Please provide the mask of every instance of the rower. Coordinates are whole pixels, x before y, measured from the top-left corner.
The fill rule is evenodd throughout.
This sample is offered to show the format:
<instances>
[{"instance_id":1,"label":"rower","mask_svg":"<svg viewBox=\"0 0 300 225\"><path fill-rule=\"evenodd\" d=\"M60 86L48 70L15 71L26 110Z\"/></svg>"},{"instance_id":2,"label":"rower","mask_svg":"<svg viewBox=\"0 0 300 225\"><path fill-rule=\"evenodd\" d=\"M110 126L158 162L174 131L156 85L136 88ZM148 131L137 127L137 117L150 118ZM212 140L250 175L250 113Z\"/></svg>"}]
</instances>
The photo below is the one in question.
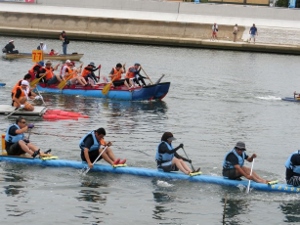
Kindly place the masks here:
<instances>
[{"instance_id":1,"label":"rower","mask_svg":"<svg viewBox=\"0 0 300 225\"><path fill-rule=\"evenodd\" d=\"M58 64L54 67L52 67L52 63L51 61L47 61L46 64L45 69L44 67L45 71L46 76L45 74L44 84L45 83L47 83L49 85L58 83L59 79L60 79L59 75L54 74L54 71L57 70L60 64Z\"/></svg>"},{"instance_id":2,"label":"rower","mask_svg":"<svg viewBox=\"0 0 300 225\"><path fill-rule=\"evenodd\" d=\"M117 65L116 63L116 67L112 68L112 69L108 76L111 80L113 84L113 86L120 86L124 85L129 89L131 88L126 80L127 79L122 79L122 74L126 72L125 64L118 63Z\"/></svg>"},{"instance_id":3,"label":"rower","mask_svg":"<svg viewBox=\"0 0 300 225\"><path fill-rule=\"evenodd\" d=\"M246 151L245 144L245 143L240 141L236 143L235 147L226 154L224 158L223 165L223 170L222 172L223 176L233 180L241 180L242 175L243 176L250 180L252 180L258 183L261 183L268 184L270 181L264 179L259 176L258 174L248 167L244 166L244 161L246 160L249 162L253 162L253 159L257 157L257 154L252 154L250 158L245 152Z\"/></svg>"},{"instance_id":4,"label":"rower","mask_svg":"<svg viewBox=\"0 0 300 225\"><path fill-rule=\"evenodd\" d=\"M34 158L38 155L43 156L51 156L48 154L46 154L41 151L38 147L31 142L30 143L29 136L26 140L24 133L28 131L28 129L34 128L32 124L27 125L26 119L21 116L16 119L16 120L15 124L10 125L7 130L5 137L5 142L6 150L8 155L21 156L27 153L28 154L33 158Z\"/></svg>"},{"instance_id":5,"label":"rower","mask_svg":"<svg viewBox=\"0 0 300 225\"><path fill-rule=\"evenodd\" d=\"M29 103L28 100L31 99L38 99L36 98L40 96L37 96L31 92L29 82L25 80L21 80L21 85L16 87L15 91L13 92L12 99L12 104L14 107L23 109L28 111L32 111L34 110L34 106Z\"/></svg>"},{"instance_id":6,"label":"rower","mask_svg":"<svg viewBox=\"0 0 300 225\"><path fill-rule=\"evenodd\" d=\"M100 65L96 68L95 64L93 63L95 62L90 62L83 70L81 76L85 78L86 82L88 82L90 84L94 84L98 82L100 78L99 76L95 76L94 72L100 69L101 67L101 65Z\"/></svg>"},{"instance_id":7,"label":"rower","mask_svg":"<svg viewBox=\"0 0 300 225\"><path fill-rule=\"evenodd\" d=\"M287 184L292 185L295 187L299 187L300 185L300 150L297 150L291 154L285 164L286 170L286 180Z\"/></svg>"},{"instance_id":8,"label":"rower","mask_svg":"<svg viewBox=\"0 0 300 225\"><path fill-rule=\"evenodd\" d=\"M31 75L30 74L26 74L25 76L24 74L24 78L18 81L12 89L11 97L13 97L13 92L14 94L18 86L21 86L21 82L24 80L27 80L25 81L30 82L31 78ZM29 89L26 91L29 92ZM33 95L33 92L32 93Z\"/></svg>"},{"instance_id":9,"label":"rower","mask_svg":"<svg viewBox=\"0 0 300 225\"><path fill-rule=\"evenodd\" d=\"M44 61L40 61L38 62L32 66L32 67L28 72L31 76L31 81L35 79L35 78L39 78L41 73L45 72L43 68L44 66Z\"/></svg>"},{"instance_id":10,"label":"rower","mask_svg":"<svg viewBox=\"0 0 300 225\"><path fill-rule=\"evenodd\" d=\"M183 144L181 144L177 147L173 149L172 142L172 141L176 139L171 132L166 132L161 136L161 141L156 150L156 154L155 159L157 163L157 168L162 170L165 172L177 171L179 170L188 175L190 175L193 173L197 173L200 171L200 167L196 170L191 170L185 162L187 162L191 163L191 160L183 157L178 154L177 151L181 148L183 148Z\"/></svg>"},{"instance_id":11,"label":"rower","mask_svg":"<svg viewBox=\"0 0 300 225\"><path fill-rule=\"evenodd\" d=\"M141 86L141 83L140 85L139 80L143 83L143 86L146 86L144 79L148 79L140 74L141 69L142 69L140 64L139 63L135 63L133 67L132 65L128 70L125 79L126 77L126 82L132 86L134 86L135 83Z\"/></svg>"},{"instance_id":12,"label":"rower","mask_svg":"<svg viewBox=\"0 0 300 225\"><path fill-rule=\"evenodd\" d=\"M97 161L101 160L102 158L107 162L113 166L121 164L124 165L126 161L126 159L121 160L118 158L116 158L111 148L112 143L110 142L106 142L104 139L105 134L106 136L106 132L104 128L99 128L96 130L94 130L85 135L80 141L79 146L81 150L81 159L87 163L89 167L89 168L93 168L94 163ZM97 157L100 155L101 153L101 157Z\"/></svg>"}]
</instances>

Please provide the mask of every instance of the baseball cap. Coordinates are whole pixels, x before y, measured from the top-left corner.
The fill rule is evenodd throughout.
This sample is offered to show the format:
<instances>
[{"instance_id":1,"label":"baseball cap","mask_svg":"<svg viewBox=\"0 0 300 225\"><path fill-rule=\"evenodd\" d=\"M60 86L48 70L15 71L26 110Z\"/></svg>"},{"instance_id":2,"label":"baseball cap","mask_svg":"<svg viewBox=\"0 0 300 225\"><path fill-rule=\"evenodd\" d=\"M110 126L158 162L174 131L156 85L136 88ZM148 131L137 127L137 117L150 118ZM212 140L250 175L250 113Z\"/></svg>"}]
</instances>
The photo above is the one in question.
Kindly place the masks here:
<instances>
[{"instance_id":1,"label":"baseball cap","mask_svg":"<svg viewBox=\"0 0 300 225\"><path fill-rule=\"evenodd\" d=\"M24 85L29 86L29 82L25 80L22 80L21 83L21 85Z\"/></svg>"}]
</instances>

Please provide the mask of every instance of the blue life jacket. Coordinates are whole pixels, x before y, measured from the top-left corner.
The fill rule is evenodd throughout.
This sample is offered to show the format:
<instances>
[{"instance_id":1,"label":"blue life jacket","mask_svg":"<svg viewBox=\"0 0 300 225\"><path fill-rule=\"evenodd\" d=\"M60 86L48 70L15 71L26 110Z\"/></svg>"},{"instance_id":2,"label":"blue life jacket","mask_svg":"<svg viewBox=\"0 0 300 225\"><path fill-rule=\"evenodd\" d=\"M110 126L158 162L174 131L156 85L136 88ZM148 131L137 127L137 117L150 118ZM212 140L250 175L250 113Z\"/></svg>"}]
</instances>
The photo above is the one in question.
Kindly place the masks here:
<instances>
[{"instance_id":1,"label":"blue life jacket","mask_svg":"<svg viewBox=\"0 0 300 225\"><path fill-rule=\"evenodd\" d=\"M232 169L234 168L234 164L233 166L232 163L228 161L226 161L227 156L231 153L233 153L238 159L238 164L242 167L244 164L244 162L246 155L243 151L242 155L240 155L234 150L236 149L232 149L232 150L228 152L225 156L223 163L223 168L226 169Z\"/></svg>"},{"instance_id":2,"label":"blue life jacket","mask_svg":"<svg viewBox=\"0 0 300 225\"><path fill-rule=\"evenodd\" d=\"M99 149L101 145L100 144L97 139L95 135L95 132L93 131L89 133L82 138L79 143L79 146L82 152L83 152L85 147L84 142L86 138L90 135L92 135L93 139L93 143L94 142L92 146L90 147L89 152L94 151Z\"/></svg>"},{"instance_id":3,"label":"blue life jacket","mask_svg":"<svg viewBox=\"0 0 300 225\"><path fill-rule=\"evenodd\" d=\"M170 151L173 150L173 146L170 144L164 141L163 141L157 146L155 159L156 159L158 166L168 166L172 164L172 160L174 157L174 153L170 154L171 153L159 153L159 146L163 143L165 143Z\"/></svg>"},{"instance_id":4,"label":"blue life jacket","mask_svg":"<svg viewBox=\"0 0 300 225\"><path fill-rule=\"evenodd\" d=\"M298 150L296 151L290 155L288 159L285 164L285 167L288 169L294 170L292 171L300 176L300 165L293 165L291 161L292 156L296 154L300 154L300 150Z\"/></svg>"},{"instance_id":5,"label":"blue life jacket","mask_svg":"<svg viewBox=\"0 0 300 225\"><path fill-rule=\"evenodd\" d=\"M14 126L18 128L16 129L21 129L17 124L13 124L10 126L9 127L6 132L5 139L6 142L12 143L16 143L20 140L23 140L24 138L24 134L22 133L23 134L10 135L9 132L10 128Z\"/></svg>"}]
</instances>

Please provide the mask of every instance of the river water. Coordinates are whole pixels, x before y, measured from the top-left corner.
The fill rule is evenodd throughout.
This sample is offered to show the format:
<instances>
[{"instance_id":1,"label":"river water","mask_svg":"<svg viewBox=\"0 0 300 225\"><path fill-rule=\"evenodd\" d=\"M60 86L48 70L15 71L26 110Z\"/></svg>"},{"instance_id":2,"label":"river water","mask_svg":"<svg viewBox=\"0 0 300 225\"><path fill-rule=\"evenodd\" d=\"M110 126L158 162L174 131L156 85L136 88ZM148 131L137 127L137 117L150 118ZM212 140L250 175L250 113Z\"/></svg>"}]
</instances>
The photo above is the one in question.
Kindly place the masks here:
<instances>
[{"instance_id":1,"label":"river water","mask_svg":"<svg viewBox=\"0 0 300 225\"><path fill-rule=\"evenodd\" d=\"M299 77L299 60L297 56L180 48L161 47L72 41L69 47L69 52L85 53L82 61L86 64L92 61L96 64L102 64L101 76L106 75L117 62L126 63L127 67L137 62L141 63L153 81L157 80L162 74L166 74L164 81L171 81L169 94L160 102L127 102L69 96L42 94L49 109L71 110L89 115L89 119L54 121L44 121L39 118L28 118L35 126L30 139L43 149L53 148L51 152L63 159L80 161L78 143L81 137L90 130L103 126L107 132L106 140L113 141L113 150L118 157L127 158L129 166L155 168L154 156L156 147L164 131L171 131L177 139L173 145L184 143L186 152L192 160L195 167L200 166L204 174L221 176L223 155L232 148L237 141L245 141L248 154L256 153L258 157L253 168L263 177L269 179L277 179L283 184L285 171L284 163L288 156L299 147L299 121L298 116L299 104L281 101L280 97L291 96L298 87ZM209 184L183 181L89 172L85 177L80 176L76 169L66 168L49 168L2 163L0 165L0 214L2 223L9 224L154 224L293 224L300 222L299 209L299 195L253 191L247 195L244 189L232 188ZM0 68L0 82L7 83L6 87L0 89L1 104L10 104L10 88L20 79L33 64L30 60L23 59L10 61L1 59ZM29 52L38 45L40 39L15 38L15 44L21 52ZM4 134L7 127L14 120L0 116L0 130ZM61 51L58 40L42 40L51 48ZM9 37L0 37L1 46L6 43ZM224 212L224 201L226 195L227 203Z\"/></svg>"}]
</instances>

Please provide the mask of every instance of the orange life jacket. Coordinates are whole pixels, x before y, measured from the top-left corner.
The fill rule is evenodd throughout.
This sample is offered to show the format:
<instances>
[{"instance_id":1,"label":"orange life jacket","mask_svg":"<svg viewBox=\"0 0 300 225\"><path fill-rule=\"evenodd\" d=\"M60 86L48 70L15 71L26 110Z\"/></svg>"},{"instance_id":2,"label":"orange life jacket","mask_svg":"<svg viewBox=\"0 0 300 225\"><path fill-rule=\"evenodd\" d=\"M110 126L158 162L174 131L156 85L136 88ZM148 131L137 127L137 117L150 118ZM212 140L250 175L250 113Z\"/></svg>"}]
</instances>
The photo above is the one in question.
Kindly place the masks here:
<instances>
[{"instance_id":1,"label":"orange life jacket","mask_svg":"<svg viewBox=\"0 0 300 225\"><path fill-rule=\"evenodd\" d=\"M16 94L16 91L17 87L21 86L22 79L18 81L12 89L11 93L12 91L12 98L15 92Z\"/></svg>"},{"instance_id":2,"label":"orange life jacket","mask_svg":"<svg viewBox=\"0 0 300 225\"><path fill-rule=\"evenodd\" d=\"M75 71L72 70L74 69L72 69L68 66L65 68L69 71L67 72L65 72L64 78L69 80L70 79L74 78L75 76L76 78L77 73L76 75Z\"/></svg>"},{"instance_id":3,"label":"orange life jacket","mask_svg":"<svg viewBox=\"0 0 300 225\"><path fill-rule=\"evenodd\" d=\"M92 72L90 71L85 68L84 68L81 75L84 77L85 77Z\"/></svg>"},{"instance_id":4,"label":"orange life jacket","mask_svg":"<svg viewBox=\"0 0 300 225\"><path fill-rule=\"evenodd\" d=\"M37 63L32 66L32 67L28 72L31 76L31 81L35 79L36 73L34 70L34 67L39 66L40 68L39 69L43 67L41 66Z\"/></svg>"},{"instance_id":5,"label":"orange life jacket","mask_svg":"<svg viewBox=\"0 0 300 225\"><path fill-rule=\"evenodd\" d=\"M116 81L121 80L121 76L123 75L121 75L123 71L122 72L122 67L119 71L115 68L113 68L112 80Z\"/></svg>"},{"instance_id":6,"label":"orange life jacket","mask_svg":"<svg viewBox=\"0 0 300 225\"><path fill-rule=\"evenodd\" d=\"M125 79L126 78L134 78L135 77L135 73L134 72L130 72L130 69L135 67L133 66L129 68L128 69Z\"/></svg>"},{"instance_id":7,"label":"orange life jacket","mask_svg":"<svg viewBox=\"0 0 300 225\"><path fill-rule=\"evenodd\" d=\"M13 92L12 93L12 98L14 98L14 96L15 96L18 89L21 90L21 94L19 98L26 97L24 96L28 97L27 96L25 92L25 90L23 90L21 86L17 86ZM29 96L29 93L28 94Z\"/></svg>"},{"instance_id":8,"label":"orange life jacket","mask_svg":"<svg viewBox=\"0 0 300 225\"><path fill-rule=\"evenodd\" d=\"M45 78L47 81L51 79L54 75L53 72L53 68L51 67L49 68L45 67L44 69L46 70L46 74Z\"/></svg>"}]
</instances>

